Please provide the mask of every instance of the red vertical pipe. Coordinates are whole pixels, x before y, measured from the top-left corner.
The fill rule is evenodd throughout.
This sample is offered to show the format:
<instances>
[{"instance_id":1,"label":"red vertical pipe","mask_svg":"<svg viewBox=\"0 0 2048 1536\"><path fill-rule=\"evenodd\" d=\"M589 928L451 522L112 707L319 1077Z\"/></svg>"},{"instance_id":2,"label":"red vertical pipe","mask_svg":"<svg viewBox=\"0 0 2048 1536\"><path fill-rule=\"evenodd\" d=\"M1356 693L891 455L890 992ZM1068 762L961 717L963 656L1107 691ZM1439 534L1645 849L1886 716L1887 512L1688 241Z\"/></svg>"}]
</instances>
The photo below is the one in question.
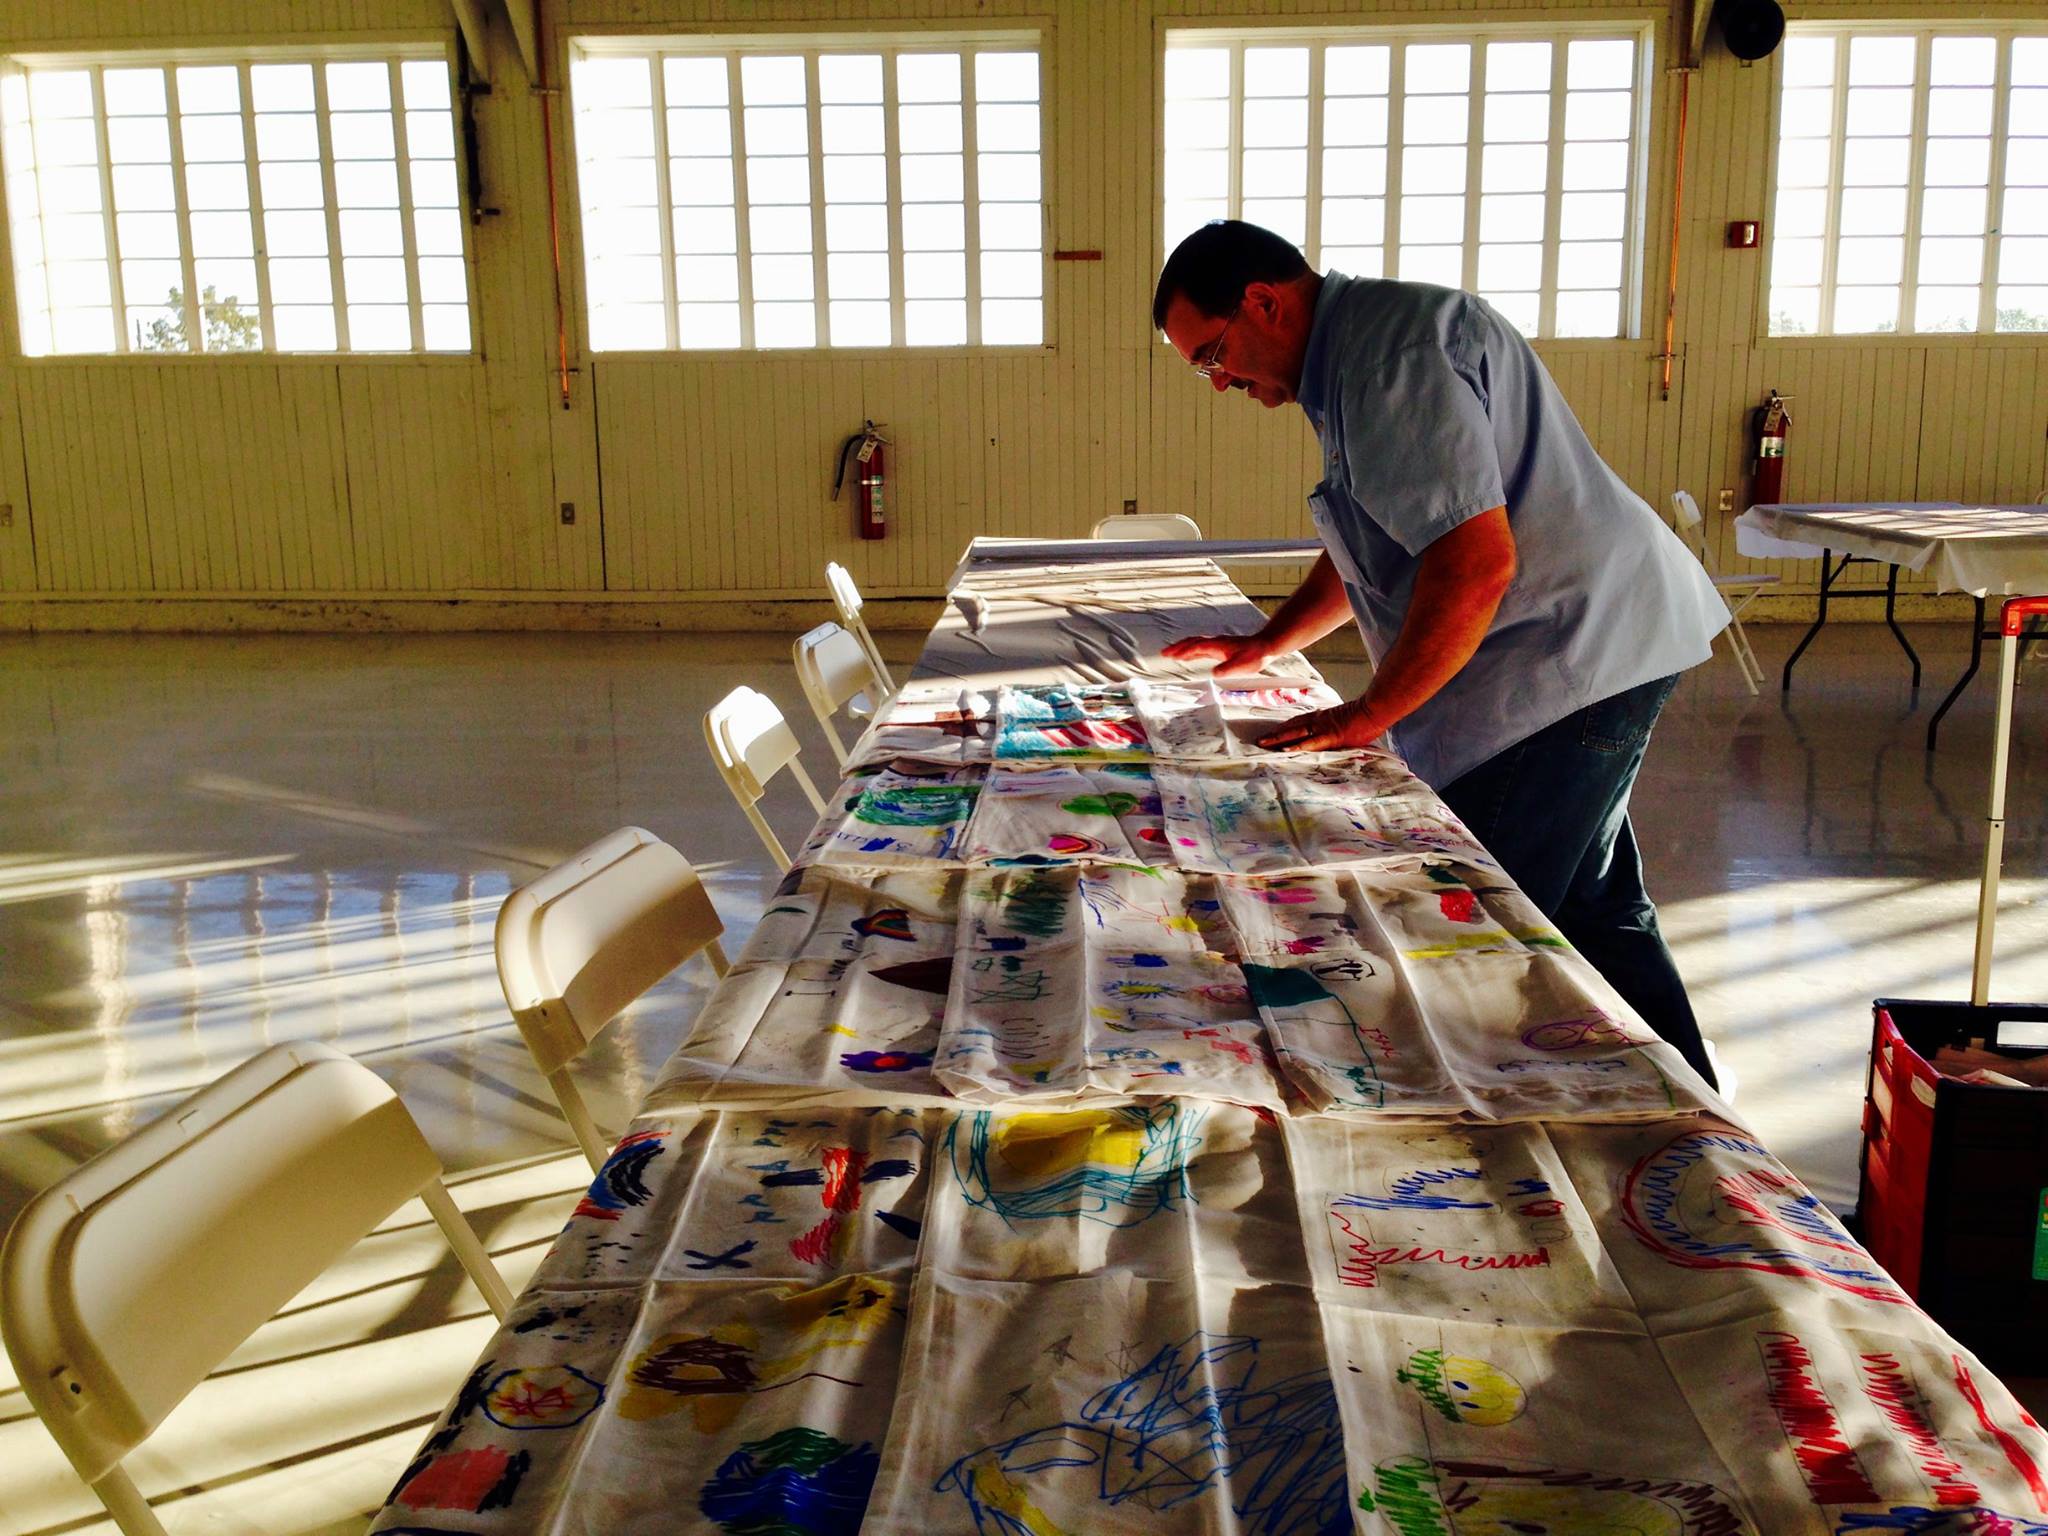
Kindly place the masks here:
<instances>
[{"instance_id":1,"label":"red vertical pipe","mask_svg":"<svg viewBox=\"0 0 2048 1536\"><path fill-rule=\"evenodd\" d=\"M1689 111L1689 92L1693 69L1688 67L1680 72L1681 90L1673 197L1661 380L1662 399L1668 400L1670 396L1675 354L1675 308L1678 286L1682 209L1685 178L1686 137Z\"/></svg>"}]
</instances>

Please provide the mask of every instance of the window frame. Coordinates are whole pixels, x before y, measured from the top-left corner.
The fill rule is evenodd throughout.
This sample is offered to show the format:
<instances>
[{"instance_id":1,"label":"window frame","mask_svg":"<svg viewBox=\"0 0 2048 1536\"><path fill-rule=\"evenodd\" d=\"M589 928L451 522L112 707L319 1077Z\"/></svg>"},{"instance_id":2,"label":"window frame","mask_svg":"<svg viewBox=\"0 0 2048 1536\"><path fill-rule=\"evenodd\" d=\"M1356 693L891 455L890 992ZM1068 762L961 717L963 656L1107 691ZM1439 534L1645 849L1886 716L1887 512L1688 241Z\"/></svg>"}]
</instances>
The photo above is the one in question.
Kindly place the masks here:
<instances>
[{"instance_id":1,"label":"window frame","mask_svg":"<svg viewBox=\"0 0 2048 1536\"><path fill-rule=\"evenodd\" d=\"M214 36L176 45L0 49L0 77L51 69L91 70L110 298L117 317L115 348L103 351L27 351L22 321L13 211L0 193L0 328L12 361L31 366L158 366L280 365L473 366L482 360L481 309L474 234L475 212L463 123L462 94L451 39L439 31L395 29L372 40L328 36L272 37L254 43ZM411 328L422 341L417 239L410 221L411 190L404 134L401 64L434 61L447 69L465 294L471 340L467 348L283 350L272 345L232 350L134 348L120 318L128 312L121 276L103 77L106 69L159 68L166 72L166 120L175 146L178 136L175 71L180 66L235 66L238 74L259 311L266 338L273 334L254 120L248 69L254 65L304 63L314 66L322 178L332 197L334 163L321 66L332 62L384 62L391 77L394 150ZM181 264L186 275L184 317L188 334L199 334L198 297L193 293L190 206L176 170L183 156L174 148L173 161ZM335 237L336 206L327 208L337 343L346 335L346 299L338 266L343 256Z\"/></svg>"},{"instance_id":2,"label":"window frame","mask_svg":"<svg viewBox=\"0 0 2048 1536\"><path fill-rule=\"evenodd\" d=\"M1916 294L1922 207L1917 193L1923 191L1931 41L1940 36L1993 37L2000 43L1993 83L1993 124L1987 169L1985 250L1980 274L1979 326L1989 314L1992 328L1924 331L1901 326L1889 331L1772 332L1771 295L1776 252L1773 226L1778 195L1785 90L1783 47L1771 59L1772 104L1763 201L1766 215L1763 259L1758 272L1752 334L1753 344L1795 348L1902 345L1925 347L2038 345L2048 340L2048 331L1995 330L2001 207L2009 131L2011 41L2017 37L2048 38L2048 23L1983 17L1935 21L1911 15L1788 21L1786 36L1830 36L1837 40L1834 121L1829 138L1830 174L1826 194L1823 279L1819 287L1823 315L1832 314L1844 153L1848 40L1856 36L1911 36L1915 41L1914 120L1911 132L1899 312L1903 321Z\"/></svg>"},{"instance_id":3,"label":"window frame","mask_svg":"<svg viewBox=\"0 0 2048 1536\"><path fill-rule=\"evenodd\" d=\"M1612 15L1576 14L1567 19L1528 21L1485 11L1454 23L1412 23L1315 17L1298 24L1245 26L1241 18L1169 17L1156 21L1155 71L1153 241L1159 262L1166 258L1166 56L1174 47L1232 47L1228 204L1242 206L1242 47L1277 44L1310 47L1305 235L1310 263L1319 269L1322 165L1320 155L1323 50L1331 46L1382 45L1390 48L1387 190L1381 244L1386 255L1383 270L1392 274L1398 264L1400 183L1395 85L1400 79L1401 46L1466 40L1473 44L1465 143L1474 153L1467 184L1461 288L1477 294L1480 154L1484 145L1484 44L1499 41L1548 41L1554 45L1549 89L1551 122L1544 146L1549 157L1538 325L1530 343L1549 348L1594 348L1638 342L1644 338L1652 158L1659 70L1655 54L1663 14L1630 7ZM1619 307L1620 328L1614 336L1551 335L1558 291L1556 279L1568 43L1625 40L1635 45Z\"/></svg>"},{"instance_id":4,"label":"window frame","mask_svg":"<svg viewBox=\"0 0 2048 1536\"><path fill-rule=\"evenodd\" d=\"M677 345L673 203L660 206L665 324L670 344L649 348L595 348L590 345L590 303L581 160L575 146L574 101L566 99L563 120L568 135L570 240L581 352L592 360L689 360L720 361L944 359L967 357L1019 358L1050 355L1058 350L1055 320L1053 235L1056 168L1052 147L1050 100L1055 61L1053 20L1043 15L993 17L1000 25L963 27L953 18L922 25L908 18L869 28L821 27L816 22L763 20L738 33L729 22L649 32L643 24L581 25L563 31L557 46L562 80L569 81L576 56L649 55L653 74L658 196L667 199L669 171L661 60L667 56L724 56L731 60L727 109L733 116L734 203L742 338L751 337L754 322L747 243L739 57L746 54L800 55L805 59L812 216L813 303L819 339L809 346L702 347ZM1031 52L1037 55L1040 183L1041 339L1036 343L902 343L835 346L830 342L823 193L817 58L823 54L882 54L887 62L902 53L957 52L962 55L963 216L966 228L966 303L970 336L979 334L979 197L973 162L976 152L971 60L979 52ZM883 106L889 200L892 335L902 334L904 294L894 72L885 61Z\"/></svg>"}]
</instances>

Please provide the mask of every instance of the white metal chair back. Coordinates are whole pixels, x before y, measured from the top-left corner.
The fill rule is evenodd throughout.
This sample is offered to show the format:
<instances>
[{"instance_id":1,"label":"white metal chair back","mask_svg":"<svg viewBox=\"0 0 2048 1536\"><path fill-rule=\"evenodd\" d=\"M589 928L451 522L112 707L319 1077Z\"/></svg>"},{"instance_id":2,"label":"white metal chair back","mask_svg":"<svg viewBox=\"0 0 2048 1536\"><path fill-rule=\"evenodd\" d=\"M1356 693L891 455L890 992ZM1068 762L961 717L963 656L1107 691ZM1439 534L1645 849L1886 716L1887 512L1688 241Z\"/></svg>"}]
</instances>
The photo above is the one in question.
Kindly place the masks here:
<instances>
[{"instance_id":1,"label":"white metal chair back","mask_svg":"<svg viewBox=\"0 0 2048 1536\"><path fill-rule=\"evenodd\" d=\"M1680 488L1671 495L1675 526L1681 539L1700 564L1728 608L1730 620L1726 633L1728 645L1752 695L1756 695L1764 676L1741 621L1741 615L1764 587L1777 584L1781 578L1775 573L1724 573L1718 568L1704 524L1704 516L1690 492Z\"/></svg>"},{"instance_id":2,"label":"white metal chair back","mask_svg":"<svg viewBox=\"0 0 2048 1536\"><path fill-rule=\"evenodd\" d=\"M844 705L857 715L874 712L884 687L859 639L837 624L828 622L811 629L793 644L793 657L798 679L812 710L828 740L842 773L847 764L847 749L836 727L835 716Z\"/></svg>"},{"instance_id":3,"label":"white metal chair back","mask_svg":"<svg viewBox=\"0 0 2048 1536\"><path fill-rule=\"evenodd\" d=\"M828 562L825 574L840 624L857 638L886 692L894 692L896 687L893 676L882 657L862 614L864 601L849 572L836 562Z\"/></svg>"},{"instance_id":4,"label":"white metal chair back","mask_svg":"<svg viewBox=\"0 0 2048 1536\"><path fill-rule=\"evenodd\" d=\"M1680 489L1673 492L1671 498L1676 529L1683 541L1711 577L1719 574L1704 528L1704 516L1692 495L1686 490Z\"/></svg>"},{"instance_id":5,"label":"white metal chair back","mask_svg":"<svg viewBox=\"0 0 2048 1536\"><path fill-rule=\"evenodd\" d=\"M703 720L707 744L717 768L779 869L788 870L791 858L758 807L768 782L786 766L819 815L824 815L826 804L800 762L798 743L778 707L765 695L745 685L736 688L709 711Z\"/></svg>"},{"instance_id":6,"label":"white metal chair back","mask_svg":"<svg viewBox=\"0 0 2048 1536\"><path fill-rule=\"evenodd\" d=\"M14 1224L0 1258L0 1326L25 1394L81 1478L93 1488L127 1536L164 1536L161 1525L121 1464L183 1399L261 1325L406 1201L421 1196L495 1315L503 1319L513 1298L484 1248L441 1182L442 1167L397 1095L367 1068L325 1044L307 1041L273 1046L63 1177L32 1200Z\"/></svg>"},{"instance_id":7,"label":"white metal chair back","mask_svg":"<svg viewBox=\"0 0 2048 1536\"><path fill-rule=\"evenodd\" d=\"M701 950L719 977L729 968L719 940L723 925L693 865L676 850L642 828L629 827L610 833L510 895L499 909L494 944L499 981L514 1020L592 1167L601 1170L608 1151L567 1068L621 1011Z\"/></svg>"},{"instance_id":8,"label":"white metal chair back","mask_svg":"<svg viewBox=\"0 0 2048 1536\"><path fill-rule=\"evenodd\" d=\"M1119 514L1103 518L1095 524L1091 537L1097 540L1200 540L1203 536L1199 525L1191 518L1181 514L1155 513L1151 514Z\"/></svg>"}]
</instances>

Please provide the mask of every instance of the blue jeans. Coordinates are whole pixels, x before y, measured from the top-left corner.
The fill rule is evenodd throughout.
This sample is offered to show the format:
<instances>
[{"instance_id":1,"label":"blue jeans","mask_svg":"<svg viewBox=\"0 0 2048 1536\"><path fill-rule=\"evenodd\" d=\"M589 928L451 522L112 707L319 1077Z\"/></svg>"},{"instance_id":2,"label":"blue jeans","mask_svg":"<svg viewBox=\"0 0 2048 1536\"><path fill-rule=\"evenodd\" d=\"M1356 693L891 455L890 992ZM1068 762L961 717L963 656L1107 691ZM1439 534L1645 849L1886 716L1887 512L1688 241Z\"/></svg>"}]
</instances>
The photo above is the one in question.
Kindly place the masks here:
<instances>
[{"instance_id":1,"label":"blue jeans","mask_svg":"<svg viewBox=\"0 0 2048 1536\"><path fill-rule=\"evenodd\" d=\"M1628 814L1628 799L1656 719L1678 680L1675 675L1649 682L1587 706L1498 753L1441 790L1442 796L1529 897L1629 1004L1709 1082L1715 1081L1694 1014L1644 887L1640 855Z\"/></svg>"}]
</instances>

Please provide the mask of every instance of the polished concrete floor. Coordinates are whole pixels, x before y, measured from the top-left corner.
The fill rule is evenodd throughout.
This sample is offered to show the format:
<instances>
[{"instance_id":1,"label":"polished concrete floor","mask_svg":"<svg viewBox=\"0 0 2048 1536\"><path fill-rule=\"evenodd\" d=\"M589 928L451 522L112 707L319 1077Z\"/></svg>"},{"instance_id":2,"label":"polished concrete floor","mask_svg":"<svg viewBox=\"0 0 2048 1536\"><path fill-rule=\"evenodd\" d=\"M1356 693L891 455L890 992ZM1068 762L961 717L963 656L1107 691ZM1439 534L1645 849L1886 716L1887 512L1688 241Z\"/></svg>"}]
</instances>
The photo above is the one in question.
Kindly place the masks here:
<instances>
[{"instance_id":1,"label":"polished concrete floor","mask_svg":"<svg viewBox=\"0 0 2048 1536\"><path fill-rule=\"evenodd\" d=\"M515 1286L522 1282L588 1178L503 1012L489 955L493 916L506 891L607 830L635 822L678 845L703 869L738 946L771 882L764 854L705 760L699 721L709 703L744 680L801 709L783 637L499 635L410 637L0 637L0 1225L37 1189L268 1042L317 1036L367 1061L397 1088L456 1177L457 1191ZM1801 664L1792 695L1751 697L1726 656L1686 678L1658 730L1634 806L1651 885L1706 1030L1741 1078L1739 1109L1819 1195L1842 1209L1855 1201L1857 1130L1872 995L1966 996L1990 734L1988 674L1949 718L1938 754L1922 751L1924 721L1962 661L1955 630L1916 628L1930 686L1911 695L1904 661L1882 629L1842 625L1826 631ZM131 1464L173 1532L308 1533L359 1530L490 1332L476 1293L454 1283L421 1210L410 1207L235 1357ZM2048 1000L2048 670L2019 695L1996 995ZM0 1534L111 1531L41 1430L0 1359ZM600 1123L615 1127L677 1041L702 967L675 977L602 1042L585 1074ZM780 786L767 810L788 841L810 820L798 793ZM1772 676L1797 631L1754 631ZM1355 689L1363 668L1340 648L1324 659L1334 682ZM824 772L823 738L799 720L808 761ZM883 636L892 659L914 653L916 636Z\"/></svg>"}]
</instances>

